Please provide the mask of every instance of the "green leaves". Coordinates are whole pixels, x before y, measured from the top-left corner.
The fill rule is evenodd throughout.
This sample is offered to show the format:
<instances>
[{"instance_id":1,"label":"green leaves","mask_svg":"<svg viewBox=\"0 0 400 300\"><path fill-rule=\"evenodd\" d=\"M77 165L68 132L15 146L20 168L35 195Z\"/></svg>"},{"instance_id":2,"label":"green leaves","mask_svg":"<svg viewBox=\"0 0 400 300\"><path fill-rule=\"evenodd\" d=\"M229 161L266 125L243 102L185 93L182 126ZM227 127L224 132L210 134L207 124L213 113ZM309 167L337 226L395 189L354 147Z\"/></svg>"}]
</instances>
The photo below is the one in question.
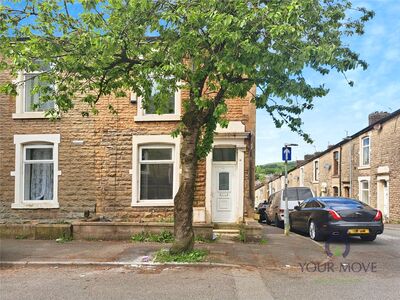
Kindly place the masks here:
<instances>
[{"instance_id":1,"label":"green leaves","mask_svg":"<svg viewBox=\"0 0 400 300\"><path fill-rule=\"evenodd\" d=\"M310 0L230 1L210 0L206 1L84 0L59 0L33 1L26 0L17 5L1 4L0 9L0 70L8 69L15 78L20 70L32 71L38 68L35 61L39 59L53 66L41 79L58 89L41 89L39 95L44 100L53 99L61 111L69 111L80 94L81 100L88 105L83 115L97 114L96 104L107 94L126 99L131 90L144 98L144 107L159 113L165 112L172 93L180 88L189 90L189 99L184 101L184 114L182 122L172 134L177 135L191 130L195 127L200 129L196 152L199 158L205 157L210 150L216 125L227 126L225 99L244 97L251 88L257 86L257 94L254 99L258 108L267 110L278 127L285 124L309 141L310 137L301 130L301 113L313 108L315 99L325 96L329 91L321 84L309 84L303 74L306 69L326 75L333 71L342 73L360 67L365 69L367 64L343 42L343 38L357 34L364 34L364 24L372 18L374 13L364 8L354 8L349 0ZM1 91L8 94L15 94L16 88L13 82L2 86ZM153 79L158 83L157 92L153 93ZM111 113L116 114L114 107L109 107Z\"/></svg>"}]
</instances>

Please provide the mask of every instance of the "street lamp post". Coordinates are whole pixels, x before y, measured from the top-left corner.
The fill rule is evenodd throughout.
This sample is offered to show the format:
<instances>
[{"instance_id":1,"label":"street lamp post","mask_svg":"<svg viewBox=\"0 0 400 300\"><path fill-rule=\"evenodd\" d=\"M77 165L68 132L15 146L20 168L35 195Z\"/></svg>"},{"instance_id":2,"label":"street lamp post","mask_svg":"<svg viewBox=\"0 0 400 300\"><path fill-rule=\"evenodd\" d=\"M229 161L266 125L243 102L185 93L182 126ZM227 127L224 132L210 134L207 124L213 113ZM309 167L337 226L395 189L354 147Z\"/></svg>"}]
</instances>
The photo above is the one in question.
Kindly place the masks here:
<instances>
[{"instance_id":1,"label":"street lamp post","mask_svg":"<svg viewBox=\"0 0 400 300\"><path fill-rule=\"evenodd\" d=\"M298 144L291 144L285 143L283 151L285 164L284 162L285 168L285 185L284 190L285 200L284 221L284 235L288 236L289 234L290 229L289 222L289 216L287 188L288 186L288 167L287 169L288 162L291 158L291 149L290 147L294 146L298 146Z\"/></svg>"}]
</instances>

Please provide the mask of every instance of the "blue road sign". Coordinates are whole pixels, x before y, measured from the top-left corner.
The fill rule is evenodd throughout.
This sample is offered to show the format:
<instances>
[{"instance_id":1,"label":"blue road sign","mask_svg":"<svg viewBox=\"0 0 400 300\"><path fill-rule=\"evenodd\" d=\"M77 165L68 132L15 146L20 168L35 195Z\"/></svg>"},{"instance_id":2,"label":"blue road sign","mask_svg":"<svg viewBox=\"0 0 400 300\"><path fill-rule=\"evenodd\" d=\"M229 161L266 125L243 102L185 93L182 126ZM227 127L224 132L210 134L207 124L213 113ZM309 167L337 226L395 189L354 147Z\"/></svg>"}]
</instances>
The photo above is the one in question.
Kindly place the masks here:
<instances>
[{"instance_id":1,"label":"blue road sign","mask_svg":"<svg viewBox=\"0 0 400 300\"><path fill-rule=\"evenodd\" d=\"M291 147L283 147L282 150L282 160L285 161L291 161Z\"/></svg>"}]
</instances>

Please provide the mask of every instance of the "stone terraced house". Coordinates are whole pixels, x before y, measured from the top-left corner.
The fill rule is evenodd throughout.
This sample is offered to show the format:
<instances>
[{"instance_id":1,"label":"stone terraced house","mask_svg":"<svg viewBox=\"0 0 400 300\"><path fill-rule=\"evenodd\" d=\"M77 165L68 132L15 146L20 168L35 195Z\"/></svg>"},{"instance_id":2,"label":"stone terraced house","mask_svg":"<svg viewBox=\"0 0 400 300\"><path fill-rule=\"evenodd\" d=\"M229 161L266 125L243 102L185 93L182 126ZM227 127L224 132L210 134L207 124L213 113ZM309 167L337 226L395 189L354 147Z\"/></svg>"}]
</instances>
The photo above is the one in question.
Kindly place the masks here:
<instances>
[{"instance_id":1,"label":"stone terraced house","mask_svg":"<svg viewBox=\"0 0 400 300\"><path fill-rule=\"evenodd\" d=\"M168 114L158 115L142 109L141 100L133 95L125 99L108 97L101 98L98 108L100 112L97 116L82 117L83 104L77 101L75 108L53 122L44 117L45 106L33 111L32 104L38 101L37 96L30 93L35 82L29 78L30 74L20 73L21 78L27 82L19 88L18 97L0 95L0 222L5 223L37 221L53 223L99 217L117 222L156 222L173 220L173 199L179 187L180 175L180 138L173 138L170 134L180 121L181 104L189 96L186 90L180 90L171 96L171 105ZM247 214L251 214L254 198L255 108L251 101L254 90L243 99L231 99L227 101L229 109L227 117L230 122L228 128L218 128L212 151L205 160L199 163L196 185L194 211L194 222L209 224L214 223L240 223ZM108 104L112 104L119 114L115 115L108 112ZM0 83L10 79L8 73L1 73Z\"/></svg>"},{"instance_id":2,"label":"stone terraced house","mask_svg":"<svg viewBox=\"0 0 400 300\"><path fill-rule=\"evenodd\" d=\"M385 222L400 222L400 109L392 113L378 112L369 115L369 126L348 137L324 151L313 155L306 155L304 161L298 161L297 167L288 173L288 186L303 186L310 187L316 196L340 196L356 198L382 211ZM274 192L284 188L284 175L269 181L269 193Z\"/></svg>"}]
</instances>

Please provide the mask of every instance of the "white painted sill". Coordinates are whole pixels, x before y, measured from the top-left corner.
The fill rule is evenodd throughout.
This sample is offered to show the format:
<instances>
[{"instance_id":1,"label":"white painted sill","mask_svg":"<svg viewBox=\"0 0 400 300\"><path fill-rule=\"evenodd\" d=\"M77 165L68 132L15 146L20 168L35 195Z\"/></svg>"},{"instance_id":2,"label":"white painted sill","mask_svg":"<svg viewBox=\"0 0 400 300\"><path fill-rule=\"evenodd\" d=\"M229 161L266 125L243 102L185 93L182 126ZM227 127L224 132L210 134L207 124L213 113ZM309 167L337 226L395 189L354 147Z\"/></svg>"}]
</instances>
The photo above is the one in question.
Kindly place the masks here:
<instances>
[{"instance_id":1,"label":"white painted sill","mask_svg":"<svg viewBox=\"0 0 400 300\"><path fill-rule=\"evenodd\" d=\"M49 118L45 116L45 112L26 112L22 113L13 113L12 116L13 119L47 119Z\"/></svg>"},{"instance_id":2,"label":"white painted sill","mask_svg":"<svg viewBox=\"0 0 400 300\"><path fill-rule=\"evenodd\" d=\"M359 166L358 169L359 170L364 170L372 168L369 166L371 165L367 165L363 166Z\"/></svg>"},{"instance_id":3,"label":"white painted sill","mask_svg":"<svg viewBox=\"0 0 400 300\"><path fill-rule=\"evenodd\" d=\"M52 209L59 208L59 203L54 201L40 201L42 202L37 202L29 203L25 202L19 203L13 203L11 206L12 209Z\"/></svg>"},{"instance_id":4,"label":"white painted sill","mask_svg":"<svg viewBox=\"0 0 400 300\"><path fill-rule=\"evenodd\" d=\"M163 115L152 115L136 116L134 117L134 121L136 122L140 122L159 121L180 121L180 115L174 114L165 114Z\"/></svg>"},{"instance_id":5,"label":"white painted sill","mask_svg":"<svg viewBox=\"0 0 400 300\"><path fill-rule=\"evenodd\" d=\"M147 201L135 202L131 203L131 206L134 207L149 207L162 206L166 207L167 206L174 206L174 204L173 200L171 201Z\"/></svg>"}]
</instances>

